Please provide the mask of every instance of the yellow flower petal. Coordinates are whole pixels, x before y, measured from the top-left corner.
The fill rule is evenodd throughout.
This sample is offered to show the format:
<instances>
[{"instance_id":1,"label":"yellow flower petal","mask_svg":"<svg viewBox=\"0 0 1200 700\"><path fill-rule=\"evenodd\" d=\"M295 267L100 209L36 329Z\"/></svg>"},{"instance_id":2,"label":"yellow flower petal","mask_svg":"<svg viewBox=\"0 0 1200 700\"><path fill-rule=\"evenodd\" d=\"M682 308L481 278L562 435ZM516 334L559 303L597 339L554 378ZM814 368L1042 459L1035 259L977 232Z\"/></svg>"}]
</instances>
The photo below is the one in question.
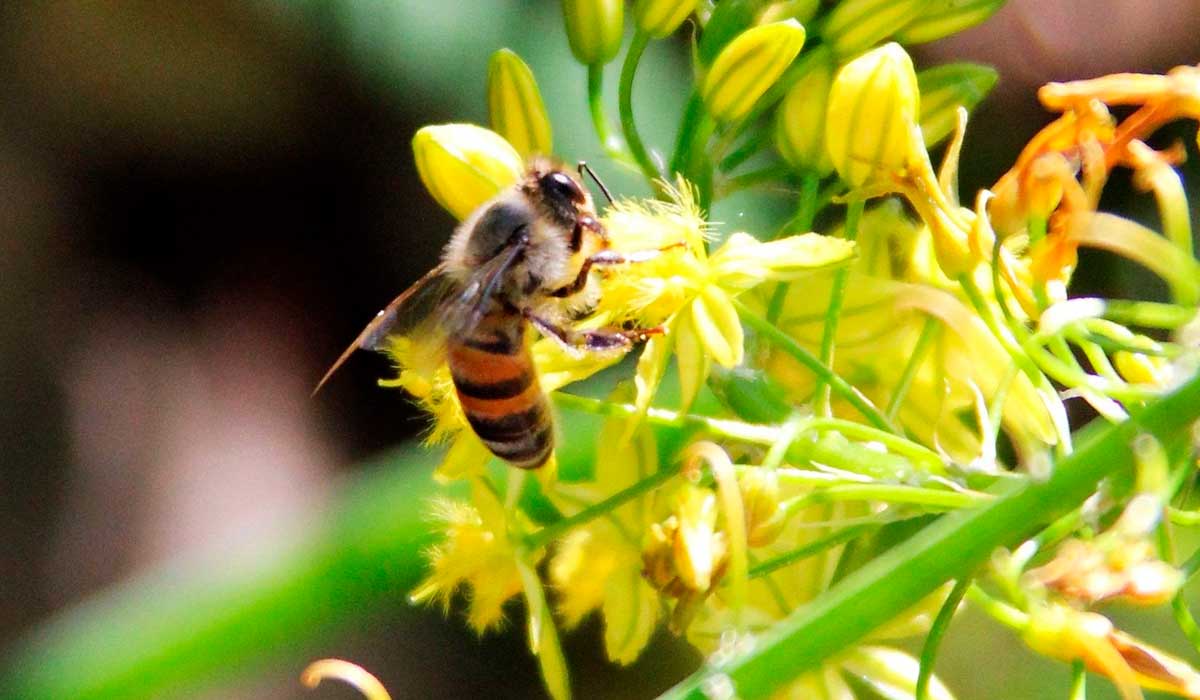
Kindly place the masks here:
<instances>
[{"instance_id":1,"label":"yellow flower petal","mask_svg":"<svg viewBox=\"0 0 1200 700\"><path fill-rule=\"evenodd\" d=\"M710 115L719 122L734 122L746 116L757 101L778 79L799 53L805 41L805 28L794 19L754 27L737 36L718 55L704 80L701 93Z\"/></svg>"},{"instance_id":2,"label":"yellow flower petal","mask_svg":"<svg viewBox=\"0 0 1200 700\"><path fill-rule=\"evenodd\" d=\"M675 351L679 374L681 398L681 411L686 412L690 407L700 389L709 374L710 362L697 335L690 315L684 315L675 326Z\"/></svg>"},{"instance_id":3,"label":"yellow flower petal","mask_svg":"<svg viewBox=\"0 0 1200 700\"><path fill-rule=\"evenodd\" d=\"M605 650L609 659L623 665L633 663L645 647L657 626L661 605L657 592L649 586L641 575L639 566L631 566L621 570L610 580L602 611L605 622Z\"/></svg>"},{"instance_id":4,"label":"yellow flower petal","mask_svg":"<svg viewBox=\"0 0 1200 700\"><path fill-rule=\"evenodd\" d=\"M563 0L562 4L567 36L571 49L577 60L585 65L604 64L612 60L620 48L623 30L624 0Z\"/></svg>"},{"instance_id":5,"label":"yellow flower petal","mask_svg":"<svg viewBox=\"0 0 1200 700\"><path fill-rule=\"evenodd\" d=\"M930 0L843 0L830 13L822 31L822 36L841 60L851 58L883 41L895 32L896 28L906 24L925 8Z\"/></svg>"},{"instance_id":6,"label":"yellow flower petal","mask_svg":"<svg viewBox=\"0 0 1200 700\"><path fill-rule=\"evenodd\" d=\"M524 159L541 154L550 154L552 150L552 129L541 94L530 68L517 54L508 49L501 49L494 53L489 63L487 90L490 123L495 131L509 142Z\"/></svg>"},{"instance_id":7,"label":"yellow flower petal","mask_svg":"<svg viewBox=\"0 0 1200 700\"><path fill-rule=\"evenodd\" d=\"M914 147L921 147L915 135L920 100L915 73L910 58L898 44L891 43L867 53L843 67L835 78L830 94L827 116L826 145L832 162L844 181L852 187L861 187L871 179L888 177L908 164Z\"/></svg>"},{"instance_id":8,"label":"yellow flower petal","mask_svg":"<svg viewBox=\"0 0 1200 700\"><path fill-rule=\"evenodd\" d=\"M746 290L768 280L790 280L810 272L846 263L853 259L855 252L855 243L843 239L811 233L788 237L764 243L745 233L734 233L710 260L710 273L718 285L732 291Z\"/></svg>"},{"instance_id":9,"label":"yellow flower petal","mask_svg":"<svg viewBox=\"0 0 1200 700\"><path fill-rule=\"evenodd\" d=\"M487 129L469 124L445 124L423 127L415 134L412 143L419 176L436 201L457 218L464 219L485 202L507 187L518 181L524 169L522 158L503 137Z\"/></svg>"},{"instance_id":10,"label":"yellow flower petal","mask_svg":"<svg viewBox=\"0 0 1200 700\"><path fill-rule=\"evenodd\" d=\"M805 68L803 74L788 91L777 110L774 136L776 148L787 163L799 171L826 175L833 169L825 146L825 123L828 97L836 67L832 52L822 45L801 59Z\"/></svg>"},{"instance_id":11,"label":"yellow flower petal","mask_svg":"<svg viewBox=\"0 0 1200 700\"><path fill-rule=\"evenodd\" d=\"M712 359L725 368L732 368L742 362L744 350L743 330L735 308L726 293L718 288L710 286L703 289L690 306L692 321L697 335Z\"/></svg>"}]
</instances>

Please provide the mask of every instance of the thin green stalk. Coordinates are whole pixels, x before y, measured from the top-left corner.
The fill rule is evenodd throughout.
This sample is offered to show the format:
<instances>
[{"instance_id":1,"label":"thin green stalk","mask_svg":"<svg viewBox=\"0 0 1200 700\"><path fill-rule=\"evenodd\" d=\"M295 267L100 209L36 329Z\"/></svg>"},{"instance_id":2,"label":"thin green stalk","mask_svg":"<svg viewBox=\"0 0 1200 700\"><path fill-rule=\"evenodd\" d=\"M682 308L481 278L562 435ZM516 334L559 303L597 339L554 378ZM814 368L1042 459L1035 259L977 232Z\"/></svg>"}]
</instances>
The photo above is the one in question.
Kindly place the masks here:
<instances>
[{"instance_id":1,"label":"thin green stalk","mask_svg":"<svg viewBox=\"0 0 1200 700\"><path fill-rule=\"evenodd\" d=\"M825 316L825 322L820 351L820 362L827 367L833 368L836 335L849 274L849 267L842 267L834 273L831 295ZM865 208L865 200L855 199L848 204L844 233L845 240L854 241L857 236L858 225ZM820 415L831 415L831 393L829 385L819 377L814 388L815 411Z\"/></svg>"},{"instance_id":2,"label":"thin green stalk","mask_svg":"<svg viewBox=\"0 0 1200 700\"><path fill-rule=\"evenodd\" d=\"M1082 661L1077 661L1072 662L1072 680L1068 698L1070 700L1086 700L1087 693L1086 690L1086 668Z\"/></svg>"},{"instance_id":3,"label":"thin green stalk","mask_svg":"<svg viewBox=\"0 0 1200 700\"><path fill-rule=\"evenodd\" d=\"M937 654L941 641L972 581L971 577L961 577L956 582L942 606L932 624L923 646L920 658L920 666L914 693L914 700L927 700L929 682L932 676Z\"/></svg>"},{"instance_id":4,"label":"thin green stalk","mask_svg":"<svg viewBox=\"0 0 1200 700\"><path fill-rule=\"evenodd\" d=\"M604 66L600 64L588 65L587 74L588 104L593 126L602 147L609 156L624 161L627 157L623 151L620 142L612 133L609 121L603 105L603 76Z\"/></svg>"},{"instance_id":5,"label":"thin green stalk","mask_svg":"<svg viewBox=\"0 0 1200 700\"><path fill-rule=\"evenodd\" d=\"M796 213L792 220L784 227L785 230L807 232L811 230L814 219L819 209L818 204L820 177L817 173L809 171L803 174L801 178L801 184ZM776 286L768 306L766 319L769 323L774 324L778 321L783 309L790 283L786 282L779 282Z\"/></svg>"},{"instance_id":6,"label":"thin green stalk","mask_svg":"<svg viewBox=\"0 0 1200 700\"><path fill-rule=\"evenodd\" d=\"M861 524L841 529L798 548L755 565L748 571L750 580L763 576L807 558L813 556L850 541L879 527L875 524Z\"/></svg>"},{"instance_id":7,"label":"thin green stalk","mask_svg":"<svg viewBox=\"0 0 1200 700\"><path fill-rule=\"evenodd\" d=\"M1130 442L1140 432L1148 432L1161 440L1187 430L1200 415L1200 376L1116 426L1095 420L1079 434L1077 450L1061 459L1046 479L1017 483L1001 482L990 490L996 499L980 507L955 511L946 515L837 582L830 589L777 624L769 633L757 638L754 648L716 668L705 667L664 694L664 698L704 698L703 690L716 674L737 694L744 697L764 697L805 671L811 670L858 641L880 625L896 617L949 580L964 576L986 561L997 547L1012 547L1075 508L1092 495L1102 479L1133 464ZM1016 627L1024 625L1027 615L996 602L992 607Z\"/></svg>"},{"instance_id":8,"label":"thin green stalk","mask_svg":"<svg viewBox=\"0 0 1200 700\"><path fill-rule=\"evenodd\" d=\"M928 316L924 323L916 344L913 349L886 409L885 414L889 421L895 421L899 410L904 401L932 343L939 334L941 326L934 317Z\"/></svg>"},{"instance_id":9,"label":"thin green stalk","mask_svg":"<svg viewBox=\"0 0 1200 700\"><path fill-rule=\"evenodd\" d=\"M721 172L726 173L732 171L755 155L770 143L772 132L770 128L761 128L752 133L742 144L719 161L718 168Z\"/></svg>"},{"instance_id":10,"label":"thin green stalk","mask_svg":"<svg viewBox=\"0 0 1200 700\"><path fill-rule=\"evenodd\" d=\"M645 420L649 423L672 427L691 426L701 428L711 435L759 445L770 445L778 438L779 428L773 426L757 425L730 419L722 419L692 414L686 414L651 407L646 413ZM638 409L633 404L617 403L560 392L553 394L554 402L560 407L608 417L631 417L638 414Z\"/></svg>"},{"instance_id":11,"label":"thin green stalk","mask_svg":"<svg viewBox=\"0 0 1200 700\"><path fill-rule=\"evenodd\" d=\"M1174 329L1184 325L1195 317L1196 309L1175 304L1142 301L1106 300L1104 318L1119 323L1147 328Z\"/></svg>"},{"instance_id":12,"label":"thin green stalk","mask_svg":"<svg viewBox=\"0 0 1200 700\"><path fill-rule=\"evenodd\" d=\"M619 82L619 113L622 132L635 161L652 188L656 188L656 181L660 180L663 176L647 151L637 129L633 114L632 92L634 79L638 65L650 39L648 35L638 29L634 35L622 66Z\"/></svg>"},{"instance_id":13,"label":"thin green stalk","mask_svg":"<svg viewBox=\"0 0 1200 700\"><path fill-rule=\"evenodd\" d=\"M582 510L574 515L557 521L530 534L525 539L525 546L532 551L547 545L565 534L573 528L604 516L629 501L653 490L679 474L675 470L665 469L649 476L619 492Z\"/></svg>"},{"instance_id":14,"label":"thin green stalk","mask_svg":"<svg viewBox=\"0 0 1200 700\"><path fill-rule=\"evenodd\" d=\"M835 392L857 410L873 425L882 430L897 433L896 429L868 398L838 375L826 364L810 353L772 323L754 313L739 300L734 299L733 303L744 323L778 348L798 361L814 373L817 378L825 383Z\"/></svg>"},{"instance_id":15,"label":"thin green stalk","mask_svg":"<svg viewBox=\"0 0 1200 700\"><path fill-rule=\"evenodd\" d=\"M863 484L843 484L820 488L787 503L786 510L790 514L816 504L846 501L877 501L893 504L917 505L936 510L968 508L990 502L994 498L986 493L963 491L955 491L891 484L867 483Z\"/></svg>"},{"instance_id":16,"label":"thin green stalk","mask_svg":"<svg viewBox=\"0 0 1200 700\"><path fill-rule=\"evenodd\" d=\"M1029 615L1018 609L1001 601L990 595L976 584L970 584L966 596L970 603L974 604L990 617L1013 630L1021 631L1029 624Z\"/></svg>"},{"instance_id":17,"label":"thin green stalk","mask_svg":"<svg viewBox=\"0 0 1200 700\"><path fill-rule=\"evenodd\" d=\"M716 193L719 199L734 193L759 186L768 183L778 183L791 175L791 168L783 164L777 163L758 169L727 178L720 183Z\"/></svg>"}]
</instances>

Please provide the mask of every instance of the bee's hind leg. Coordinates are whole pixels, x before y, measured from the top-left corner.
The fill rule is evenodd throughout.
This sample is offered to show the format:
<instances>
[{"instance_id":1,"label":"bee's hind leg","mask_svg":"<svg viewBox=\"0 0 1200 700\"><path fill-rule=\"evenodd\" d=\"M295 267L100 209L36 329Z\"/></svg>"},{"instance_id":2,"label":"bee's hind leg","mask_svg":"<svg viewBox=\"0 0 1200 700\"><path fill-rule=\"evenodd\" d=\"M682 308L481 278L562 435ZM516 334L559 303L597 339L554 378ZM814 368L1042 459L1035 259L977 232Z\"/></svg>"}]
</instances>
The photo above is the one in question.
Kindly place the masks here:
<instances>
[{"instance_id":1,"label":"bee's hind leg","mask_svg":"<svg viewBox=\"0 0 1200 700\"><path fill-rule=\"evenodd\" d=\"M634 343L646 341L650 336L662 334L663 328L635 329L630 330L614 329L580 330L565 328L539 316L529 309L522 309L522 315L530 321L542 335L553 339L568 350L598 352L617 350L628 350Z\"/></svg>"},{"instance_id":2,"label":"bee's hind leg","mask_svg":"<svg viewBox=\"0 0 1200 700\"><path fill-rule=\"evenodd\" d=\"M625 253L609 250L605 250L595 253L584 260L576 277L572 282L556 290L550 292L549 296L561 298L571 296L581 291L586 285L591 268L596 265L615 265L645 262L653 259L669 250L686 246L686 243L680 242L662 248Z\"/></svg>"}]
</instances>

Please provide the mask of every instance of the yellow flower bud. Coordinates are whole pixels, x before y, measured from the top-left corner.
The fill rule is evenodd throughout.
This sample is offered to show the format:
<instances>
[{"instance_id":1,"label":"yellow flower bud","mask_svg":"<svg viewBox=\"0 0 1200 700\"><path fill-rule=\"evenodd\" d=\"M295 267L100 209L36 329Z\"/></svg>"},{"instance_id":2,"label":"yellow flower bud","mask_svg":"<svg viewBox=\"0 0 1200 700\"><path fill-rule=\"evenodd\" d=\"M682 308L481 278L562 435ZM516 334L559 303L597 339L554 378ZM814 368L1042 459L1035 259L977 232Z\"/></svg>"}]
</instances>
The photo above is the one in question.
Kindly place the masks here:
<instances>
[{"instance_id":1,"label":"yellow flower bud","mask_svg":"<svg viewBox=\"0 0 1200 700\"><path fill-rule=\"evenodd\" d=\"M562 4L567 34L571 50L577 60L586 65L605 64L612 60L617 54L620 48L623 31L623 0L563 0Z\"/></svg>"},{"instance_id":2,"label":"yellow flower bud","mask_svg":"<svg viewBox=\"0 0 1200 700\"><path fill-rule=\"evenodd\" d=\"M919 122L925 146L929 148L935 145L952 132L957 123L957 109L960 105L970 111L989 93L996 83L998 75L994 69L983 65L964 62L943 65L919 72L917 77L921 98Z\"/></svg>"},{"instance_id":3,"label":"yellow flower bud","mask_svg":"<svg viewBox=\"0 0 1200 700\"><path fill-rule=\"evenodd\" d=\"M744 32L731 41L718 55L704 80L701 93L710 115L719 122L733 122L745 117L759 98L774 84L795 58L803 46L805 38L805 28L794 19L754 27Z\"/></svg>"},{"instance_id":4,"label":"yellow flower bud","mask_svg":"<svg viewBox=\"0 0 1200 700\"><path fill-rule=\"evenodd\" d=\"M926 6L925 10L914 20L896 33L895 40L906 45L924 43L957 33L981 23L990 17L1003 5L1004 0L935 0Z\"/></svg>"},{"instance_id":5,"label":"yellow flower bud","mask_svg":"<svg viewBox=\"0 0 1200 700\"><path fill-rule=\"evenodd\" d=\"M825 47L820 47L803 59L805 68L802 75L786 94L776 113L775 144L780 154L789 165L800 171L812 172L824 176L833 169L825 147L825 122L828 97L836 67L832 53Z\"/></svg>"},{"instance_id":6,"label":"yellow flower bud","mask_svg":"<svg viewBox=\"0 0 1200 700\"><path fill-rule=\"evenodd\" d=\"M760 547L771 543L780 533L785 523L784 512L780 507L780 494L777 476L774 471L763 469L754 469L746 471L737 481L742 499L746 524L747 544L751 547Z\"/></svg>"},{"instance_id":7,"label":"yellow flower bud","mask_svg":"<svg viewBox=\"0 0 1200 700\"><path fill-rule=\"evenodd\" d=\"M1159 384L1163 382L1165 376L1166 362L1160 357L1149 356L1142 353L1136 353L1123 350L1116 352L1113 356L1118 372L1127 381L1140 384Z\"/></svg>"},{"instance_id":8,"label":"yellow flower bud","mask_svg":"<svg viewBox=\"0 0 1200 700\"><path fill-rule=\"evenodd\" d=\"M803 24L811 21L819 12L821 4L820 0L785 0L771 3L762 13L759 18L760 22L764 23L790 19L795 19Z\"/></svg>"},{"instance_id":9,"label":"yellow flower bud","mask_svg":"<svg viewBox=\"0 0 1200 700\"><path fill-rule=\"evenodd\" d=\"M915 73L909 56L898 44L890 43L863 55L841 68L835 78L831 89L827 114L826 147L834 166L847 184L856 188L874 178L891 174L907 165L914 150L920 148L914 129L919 111L919 94Z\"/></svg>"},{"instance_id":10,"label":"yellow flower bud","mask_svg":"<svg viewBox=\"0 0 1200 700\"><path fill-rule=\"evenodd\" d=\"M674 561L676 573L682 582L692 591L706 591L713 582L714 576L726 553L723 535L715 529L718 510L716 494L709 490L690 484L684 484L676 495L676 511L679 525L673 544Z\"/></svg>"},{"instance_id":11,"label":"yellow flower bud","mask_svg":"<svg viewBox=\"0 0 1200 700\"><path fill-rule=\"evenodd\" d=\"M507 141L494 132L471 124L446 124L423 127L415 134L412 143L419 176L436 201L460 220L471 214L477 207L520 178L524 166L520 156Z\"/></svg>"},{"instance_id":12,"label":"yellow flower bud","mask_svg":"<svg viewBox=\"0 0 1200 700\"><path fill-rule=\"evenodd\" d=\"M853 57L887 39L897 28L905 25L924 10L931 0L843 0L831 12L823 28L822 36L838 57L844 60Z\"/></svg>"},{"instance_id":13,"label":"yellow flower bud","mask_svg":"<svg viewBox=\"0 0 1200 700\"><path fill-rule=\"evenodd\" d=\"M673 33L680 25L694 10L699 0L637 0L633 10L637 26L643 32L654 38L663 38Z\"/></svg>"},{"instance_id":14,"label":"yellow flower bud","mask_svg":"<svg viewBox=\"0 0 1200 700\"><path fill-rule=\"evenodd\" d=\"M492 128L503 137L526 159L534 155L552 153L552 134L550 122L539 90L531 70L517 54L508 49L500 49L492 55L489 65L487 88L489 115Z\"/></svg>"}]
</instances>

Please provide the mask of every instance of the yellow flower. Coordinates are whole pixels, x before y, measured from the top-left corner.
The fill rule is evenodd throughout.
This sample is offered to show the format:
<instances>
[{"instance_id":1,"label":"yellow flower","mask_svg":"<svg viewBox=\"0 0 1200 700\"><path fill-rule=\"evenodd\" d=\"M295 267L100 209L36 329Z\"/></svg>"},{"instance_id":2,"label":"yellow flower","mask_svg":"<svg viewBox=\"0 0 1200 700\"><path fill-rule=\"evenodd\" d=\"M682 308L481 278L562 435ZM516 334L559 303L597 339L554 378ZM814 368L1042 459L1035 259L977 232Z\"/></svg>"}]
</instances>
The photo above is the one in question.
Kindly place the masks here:
<instances>
[{"instance_id":1,"label":"yellow flower","mask_svg":"<svg viewBox=\"0 0 1200 700\"><path fill-rule=\"evenodd\" d=\"M531 70L517 54L507 49L501 49L494 53L489 63L487 90L489 117L493 129L510 143L525 160L535 155L544 155L552 153L552 130L540 92Z\"/></svg>"},{"instance_id":2,"label":"yellow flower","mask_svg":"<svg viewBox=\"0 0 1200 700\"><path fill-rule=\"evenodd\" d=\"M567 36L571 49L577 60L586 65L605 64L615 57L620 47L623 29L623 18L624 4L623 0L563 0L562 4Z\"/></svg>"},{"instance_id":3,"label":"yellow flower","mask_svg":"<svg viewBox=\"0 0 1200 700\"><path fill-rule=\"evenodd\" d=\"M633 663L648 642L658 622L660 605L657 594L643 578L640 535L647 525L649 514L646 496L615 509L608 518L597 519L573 531L557 545L548 570L552 582L559 595L559 612L568 628L574 627L592 611L599 610L603 618L605 650L609 659L622 664ZM560 484L551 495L564 513L569 515L624 489L655 472L658 468L656 446L651 432L644 429L635 432L632 440L624 441L620 438L627 429L626 421L613 419L605 423L596 441L595 474L588 485Z\"/></svg>"},{"instance_id":4,"label":"yellow flower","mask_svg":"<svg viewBox=\"0 0 1200 700\"><path fill-rule=\"evenodd\" d=\"M825 129L827 105L836 65L832 54L827 47L819 47L803 58L804 71L785 96L776 113L775 142L778 151L788 164L800 171L808 171L824 176L833 169L825 145Z\"/></svg>"},{"instance_id":5,"label":"yellow flower","mask_svg":"<svg viewBox=\"0 0 1200 700\"><path fill-rule=\"evenodd\" d=\"M920 99L916 77L910 58L898 44L891 43L867 53L842 67L836 75L830 92L827 115L826 144L832 162L844 181L855 189L873 180L890 178L909 164L917 150L924 154L919 135L915 135Z\"/></svg>"},{"instance_id":6,"label":"yellow flower","mask_svg":"<svg viewBox=\"0 0 1200 700\"><path fill-rule=\"evenodd\" d=\"M636 405L644 412L657 387L673 350L679 357L684 388L683 403L688 406L709 373L708 358L726 368L741 364L744 352L742 328L731 299L768 280L792 280L817 270L830 268L848 262L854 255L853 243L809 233L763 243L744 233L734 233L710 257L703 243L707 225L695 204L693 190L682 180L677 189L670 190L672 202L618 202L603 218L615 249L626 250L668 248L659 258L630 266L602 281L596 317L614 325L630 321L642 326L662 325L667 333L650 339L641 355L636 378L638 389Z\"/></svg>"},{"instance_id":7,"label":"yellow flower","mask_svg":"<svg viewBox=\"0 0 1200 700\"><path fill-rule=\"evenodd\" d=\"M838 57L843 60L851 58L872 47L890 36L898 27L903 26L921 13L931 0L843 0L830 13L823 27L822 36Z\"/></svg>"},{"instance_id":8,"label":"yellow flower","mask_svg":"<svg viewBox=\"0 0 1200 700\"><path fill-rule=\"evenodd\" d=\"M633 9L635 20L638 28L653 38L663 38L672 34L687 17L695 10L698 0L637 0Z\"/></svg>"},{"instance_id":9,"label":"yellow flower","mask_svg":"<svg viewBox=\"0 0 1200 700\"><path fill-rule=\"evenodd\" d=\"M1142 697L1139 686L1154 690L1161 690L1188 697L1200 697L1200 674L1187 663L1116 629L1107 618L1096 613L1078 611L1063 605L1042 605L1032 612L1023 635L1027 644L1040 654L1066 661L1082 661L1090 671L1109 677L1124 700Z\"/></svg>"},{"instance_id":10,"label":"yellow flower","mask_svg":"<svg viewBox=\"0 0 1200 700\"><path fill-rule=\"evenodd\" d=\"M412 144L419 177L438 202L459 220L464 219L483 203L505 188L517 182L524 170L522 158L506 140L494 132L471 124L446 124L422 127L414 136Z\"/></svg>"},{"instance_id":11,"label":"yellow flower","mask_svg":"<svg viewBox=\"0 0 1200 700\"><path fill-rule=\"evenodd\" d=\"M719 122L734 122L747 115L757 101L779 78L799 53L805 41L805 28L793 19L754 27L740 34L720 51L703 82L701 94L710 115Z\"/></svg>"},{"instance_id":12,"label":"yellow flower","mask_svg":"<svg viewBox=\"0 0 1200 700\"><path fill-rule=\"evenodd\" d=\"M472 503L444 500L436 501L433 515L444 530L443 541L429 550L430 574L409 596L413 602L439 601L447 610L454 593L464 586L470 589L468 613L468 622L479 633L502 623L504 602L522 591L522 579L518 566L519 550L510 539L509 517L491 489L478 479L472 482ZM533 563L541 556L534 554Z\"/></svg>"}]
</instances>

